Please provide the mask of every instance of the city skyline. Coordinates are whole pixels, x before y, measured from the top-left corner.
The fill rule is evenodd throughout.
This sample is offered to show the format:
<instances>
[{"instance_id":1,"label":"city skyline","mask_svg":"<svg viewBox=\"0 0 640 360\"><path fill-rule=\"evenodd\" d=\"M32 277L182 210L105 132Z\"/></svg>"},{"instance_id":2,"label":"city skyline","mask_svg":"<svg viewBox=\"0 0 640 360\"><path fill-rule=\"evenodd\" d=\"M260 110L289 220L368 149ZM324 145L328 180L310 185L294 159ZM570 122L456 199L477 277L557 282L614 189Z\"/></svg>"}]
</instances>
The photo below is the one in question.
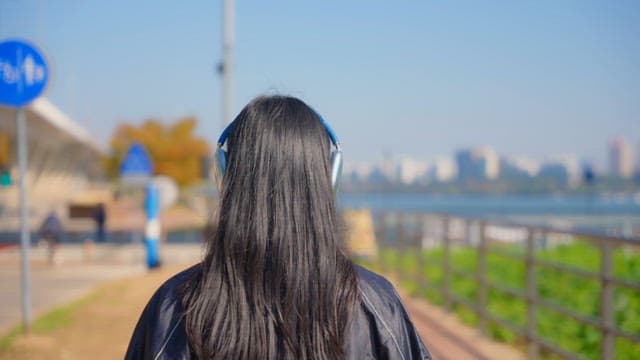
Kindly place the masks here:
<instances>
[{"instance_id":1,"label":"city skyline","mask_svg":"<svg viewBox=\"0 0 640 360\"><path fill-rule=\"evenodd\" d=\"M603 168L608 163L607 139L624 133L634 145L640 138L640 41L640 3L629 1L610 3L587 1L573 3L539 2L528 4L467 2L447 4L421 2L396 6L381 2L343 2L303 3L292 1L275 1L268 4L236 2L235 97L234 112L256 94L280 92L300 97L321 112L341 139L346 158L355 161L374 161L388 152L426 159L464 147L487 144L502 154L526 154L535 159L562 154L574 154ZM200 120L198 132L212 143L221 131L220 84L216 67L221 58L221 2L197 0L181 6L168 1L143 1L134 6L125 1L46 1L27 0L0 2L0 38L20 37L34 42L47 53L52 69L52 82L45 96L105 144L119 122L140 123L151 117L167 122L193 115Z\"/></svg>"},{"instance_id":2,"label":"city skyline","mask_svg":"<svg viewBox=\"0 0 640 360\"><path fill-rule=\"evenodd\" d=\"M407 184L417 181L440 182L476 180L482 179L493 180L507 176L522 176L532 178L550 172L557 172L559 167L563 169L569 181L577 181L586 169L599 176L611 176L628 179L640 173L640 139L634 147L624 136L617 136L607 140L607 164L594 164L575 154L558 154L537 159L526 155L516 155L500 153L488 145L465 147L452 150L450 154L427 158L419 158L389 153L373 161L346 161L344 171L348 177L355 177L363 180L372 176L385 178L389 181ZM637 155L631 150L638 148Z\"/></svg>"}]
</instances>

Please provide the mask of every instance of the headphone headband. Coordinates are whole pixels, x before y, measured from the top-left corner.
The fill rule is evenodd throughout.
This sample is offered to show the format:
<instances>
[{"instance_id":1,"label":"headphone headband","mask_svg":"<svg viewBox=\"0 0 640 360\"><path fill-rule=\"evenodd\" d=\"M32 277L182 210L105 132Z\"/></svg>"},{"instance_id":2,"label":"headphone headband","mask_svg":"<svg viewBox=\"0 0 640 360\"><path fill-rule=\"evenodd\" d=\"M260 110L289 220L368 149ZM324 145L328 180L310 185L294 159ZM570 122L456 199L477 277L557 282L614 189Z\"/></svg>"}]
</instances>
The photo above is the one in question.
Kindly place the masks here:
<instances>
[{"instance_id":1,"label":"headphone headband","mask_svg":"<svg viewBox=\"0 0 640 360\"><path fill-rule=\"evenodd\" d=\"M332 152L331 157L332 166L331 177L332 185L335 191L337 191L338 185L338 181L341 175L342 169L342 152L339 140L329 125L320 114L316 113L324 127L331 141L335 148ZM227 161L227 153L223 148L232 129L235 122L232 122L228 125L227 125L221 134L217 142L217 147L218 163L221 174L225 173Z\"/></svg>"},{"instance_id":2,"label":"headphone headband","mask_svg":"<svg viewBox=\"0 0 640 360\"><path fill-rule=\"evenodd\" d=\"M222 147L226 141L227 138L232 128L232 126L234 123L235 122L231 122L231 123L227 125L219 137L217 144L218 147Z\"/></svg>"},{"instance_id":3,"label":"headphone headband","mask_svg":"<svg viewBox=\"0 0 640 360\"><path fill-rule=\"evenodd\" d=\"M339 140L328 123L326 121L321 115L317 114L321 121L327 133L330 138L333 145L339 150L341 149ZM234 122L227 125L219 137L217 145L220 149L225 143L233 127Z\"/></svg>"}]
</instances>

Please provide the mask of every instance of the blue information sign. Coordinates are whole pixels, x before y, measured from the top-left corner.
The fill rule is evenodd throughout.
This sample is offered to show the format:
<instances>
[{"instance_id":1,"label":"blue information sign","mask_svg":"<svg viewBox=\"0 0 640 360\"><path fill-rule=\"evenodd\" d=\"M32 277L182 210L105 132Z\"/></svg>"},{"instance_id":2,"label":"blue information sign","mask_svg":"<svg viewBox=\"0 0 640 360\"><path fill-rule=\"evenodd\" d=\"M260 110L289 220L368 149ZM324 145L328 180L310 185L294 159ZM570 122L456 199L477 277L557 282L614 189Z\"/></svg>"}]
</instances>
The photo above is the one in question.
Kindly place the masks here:
<instances>
[{"instance_id":1,"label":"blue information sign","mask_svg":"<svg viewBox=\"0 0 640 360\"><path fill-rule=\"evenodd\" d=\"M120 175L123 177L150 177L153 173L153 164L151 158L142 144L138 143L134 143L128 150L120 166Z\"/></svg>"},{"instance_id":2,"label":"blue information sign","mask_svg":"<svg viewBox=\"0 0 640 360\"><path fill-rule=\"evenodd\" d=\"M7 40L0 43L0 103L6 105L14 107L21 107L26 105L39 96L45 88L48 78L48 68L43 55L36 47L22 40Z\"/></svg>"}]
</instances>

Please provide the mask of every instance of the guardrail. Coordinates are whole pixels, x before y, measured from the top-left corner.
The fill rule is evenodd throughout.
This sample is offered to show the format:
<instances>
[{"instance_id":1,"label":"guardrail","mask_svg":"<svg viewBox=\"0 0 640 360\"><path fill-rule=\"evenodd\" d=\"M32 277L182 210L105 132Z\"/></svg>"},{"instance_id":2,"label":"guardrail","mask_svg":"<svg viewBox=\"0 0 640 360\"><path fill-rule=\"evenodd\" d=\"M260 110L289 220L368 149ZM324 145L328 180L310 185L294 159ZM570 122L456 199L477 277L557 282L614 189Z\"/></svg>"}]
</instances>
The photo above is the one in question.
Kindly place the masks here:
<instances>
[{"instance_id":1,"label":"guardrail","mask_svg":"<svg viewBox=\"0 0 640 360\"><path fill-rule=\"evenodd\" d=\"M627 239L566 231L551 228L492 222L443 215L387 212L374 214L374 224L380 256L378 266L385 272L395 273L399 279L412 279L416 285L418 294L433 292L441 297L444 307L449 310L454 306L462 306L472 311L477 318L477 326L486 334L490 323L509 329L526 341L528 359L538 359L541 350L568 359L582 359L586 354L578 354L560 346L538 334L538 315L540 311L549 311L582 324L596 328L600 335L599 358L607 360L615 358L615 341L620 338L640 347L640 334L624 330L615 324L614 291L618 289L627 289L640 297L640 281L614 276L614 252L628 251L640 257L640 241ZM591 299L597 307L597 315L582 313L539 293L545 279L539 279L539 273L542 269L591 281L597 281L599 288L597 298ZM546 259L539 255L543 250L577 242L589 244L598 251L599 265L597 271ZM488 278L488 256L510 259L524 268L523 277L524 286L520 288L508 285L498 280ZM490 292L500 294L525 302L523 312L524 324L517 324L488 310L488 297ZM473 253L475 267L470 271L463 271L456 267L452 258L453 252L464 249ZM453 276L476 282L475 292L471 299L456 294L452 289ZM412 271L403 270L397 256L383 256L391 250L397 255L412 256L416 263ZM426 265L439 267L441 274L439 281L430 283L424 271ZM439 251L442 257L438 264L426 264L429 250Z\"/></svg>"}]
</instances>

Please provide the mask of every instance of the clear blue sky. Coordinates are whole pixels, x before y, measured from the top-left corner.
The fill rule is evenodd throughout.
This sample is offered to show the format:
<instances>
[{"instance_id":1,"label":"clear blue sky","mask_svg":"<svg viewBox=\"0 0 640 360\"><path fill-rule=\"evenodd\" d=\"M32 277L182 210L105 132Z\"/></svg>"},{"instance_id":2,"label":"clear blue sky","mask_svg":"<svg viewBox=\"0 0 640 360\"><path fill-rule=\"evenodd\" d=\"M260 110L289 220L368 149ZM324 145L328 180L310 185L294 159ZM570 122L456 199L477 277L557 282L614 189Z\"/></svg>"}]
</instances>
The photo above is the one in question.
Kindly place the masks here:
<instances>
[{"instance_id":1,"label":"clear blue sky","mask_svg":"<svg viewBox=\"0 0 640 360\"><path fill-rule=\"evenodd\" d=\"M341 137L348 160L377 160L384 151L426 159L449 154L459 147L488 144L502 154L526 154L537 158L557 154L573 154L603 162L609 137L623 133L633 143L636 159L640 140L640 1L496 1L489 4L476 2L350 0L346 1L253 1L236 2L235 111L256 95L270 91L298 95L322 113ZM106 143L118 121L138 123L151 116L168 122L184 115L196 115L200 121L198 132L213 142L221 129L220 80L214 69L221 56L221 0L196 1L4 0L0 2L0 38L19 37L31 40L45 50L53 66L53 80L46 95L64 111Z\"/></svg>"}]
</instances>

